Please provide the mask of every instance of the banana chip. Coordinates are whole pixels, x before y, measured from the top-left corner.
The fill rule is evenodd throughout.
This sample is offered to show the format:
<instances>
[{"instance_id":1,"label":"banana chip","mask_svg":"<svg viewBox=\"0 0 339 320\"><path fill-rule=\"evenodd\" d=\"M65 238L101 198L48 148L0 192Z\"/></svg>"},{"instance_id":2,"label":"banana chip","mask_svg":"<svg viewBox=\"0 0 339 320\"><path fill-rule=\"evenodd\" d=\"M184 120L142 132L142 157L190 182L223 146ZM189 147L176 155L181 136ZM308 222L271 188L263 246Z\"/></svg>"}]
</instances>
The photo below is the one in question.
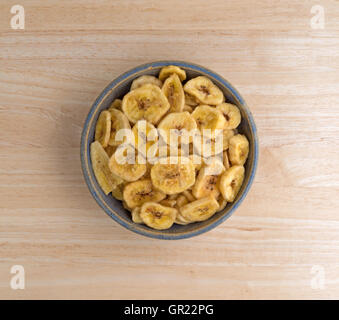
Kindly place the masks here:
<instances>
[{"instance_id":1,"label":"banana chip","mask_svg":"<svg viewBox=\"0 0 339 320\"><path fill-rule=\"evenodd\" d=\"M187 82L184 86L184 91L198 99L201 103L209 105L216 105L221 104L224 100L224 96L222 92L211 80L206 77L202 76L197 77L192 79Z\"/></svg>"},{"instance_id":2,"label":"banana chip","mask_svg":"<svg viewBox=\"0 0 339 320\"><path fill-rule=\"evenodd\" d=\"M179 159L174 157L170 157L163 159L164 161L159 160L156 164L154 164L151 170L151 179L154 186L159 190L167 194L174 194L179 193L185 190L194 184L195 180L195 169L193 164L189 158L181 157Z\"/></svg>"},{"instance_id":3,"label":"banana chip","mask_svg":"<svg viewBox=\"0 0 339 320\"><path fill-rule=\"evenodd\" d=\"M133 90L138 88L144 85L145 84L152 84L158 86L160 89L162 86L162 81L157 78L153 76L148 75L144 75L137 78L132 82L130 90Z\"/></svg>"},{"instance_id":4,"label":"banana chip","mask_svg":"<svg viewBox=\"0 0 339 320\"><path fill-rule=\"evenodd\" d=\"M190 202L197 200L196 199L193 195L189 190L186 190L181 193L189 200L187 201L191 201Z\"/></svg>"},{"instance_id":5,"label":"banana chip","mask_svg":"<svg viewBox=\"0 0 339 320\"><path fill-rule=\"evenodd\" d=\"M129 122L126 116L120 110L113 108L109 111L111 115L111 131L109 140L108 144L112 146L117 146L124 142L126 140L122 139L118 139L117 133L118 135L119 130L126 129L131 129Z\"/></svg>"},{"instance_id":6,"label":"banana chip","mask_svg":"<svg viewBox=\"0 0 339 320\"><path fill-rule=\"evenodd\" d=\"M193 138L192 136L189 136L189 133L197 128L196 120L186 111L184 112L179 112L171 113L164 117L161 121L158 126L159 132L165 140L167 144L172 144L171 141L177 141L179 146L182 140L184 143L186 138L186 143L191 142ZM172 140L170 139L172 134Z\"/></svg>"},{"instance_id":7,"label":"banana chip","mask_svg":"<svg viewBox=\"0 0 339 320\"><path fill-rule=\"evenodd\" d=\"M184 218L180 212L181 211L178 211L175 221L176 224L182 225L186 225L191 223L191 222Z\"/></svg>"},{"instance_id":8,"label":"banana chip","mask_svg":"<svg viewBox=\"0 0 339 320\"><path fill-rule=\"evenodd\" d=\"M175 208L166 207L154 202L147 202L142 205L141 209L140 216L143 222L148 226L154 229L158 230L162 230L169 229L173 224L176 218L177 212Z\"/></svg>"},{"instance_id":9,"label":"banana chip","mask_svg":"<svg viewBox=\"0 0 339 320\"><path fill-rule=\"evenodd\" d=\"M140 206L146 202L158 202L165 199L166 195L162 192L155 189L152 184L151 180L145 179L146 180L141 180L129 183L125 187L123 193L123 198L128 206L133 209Z\"/></svg>"},{"instance_id":10,"label":"banana chip","mask_svg":"<svg viewBox=\"0 0 339 320\"><path fill-rule=\"evenodd\" d=\"M139 224L143 224L143 221L140 216L141 208L139 207L137 207L133 209L131 213L132 217L132 221L135 223Z\"/></svg>"},{"instance_id":11,"label":"banana chip","mask_svg":"<svg viewBox=\"0 0 339 320\"><path fill-rule=\"evenodd\" d=\"M235 105L228 103L222 103L215 108L220 111L224 116L226 120L225 129L233 129L237 128L241 121L241 115L240 111Z\"/></svg>"},{"instance_id":12,"label":"banana chip","mask_svg":"<svg viewBox=\"0 0 339 320\"><path fill-rule=\"evenodd\" d=\"M205 221L216 213L219 207L219 204L216 199L212 196L208 196L208 197L203 198L189 203L180 208L180 212L184 219L191 222Z\"/></svg>"},{"instance_id":13,"label":"banana chip","mask_svg":"<svg viewBox=\"0 0 339 320\"><path fill-rule=\"evenodd\" d=\"M179 78L177 74L172 74L171 76L166 79L163 85L162 90L162 91L166 97L170 105L169 113L170 112L179 112L183 111L183 109L185 102L185 98L183 88Z\"/></svg>"},{"instance_id":14,"label":"banana chip","mask_svg":"<svg viewBox=\"0 0 339 320\"><path fill-rule=\"evenodd\" d=\"M112 109L116 109L121 110L122 102L122 100L120 99L115 99L110 106L108 110L110 111Z\"/></svg>"},{"instance_id":15,"label":"banana chip","mask_svg":"<svg viewBox=\"0 0 339 320\"><path fill-rule=\"evenodd\" d=\"M206 105L201 105L197 107L196 107L192 114L192 116L196 121L199 130L208 129L212 131L218 129L224 129L226 122L225 118L220 111L213 107Z\"/></svg>"},{"instance_id":16,"label":"banana chip","mask_svg":"<svg viewBox=\"0 0 339 320\"><path fill-rule=\"evenodd\" d=\"M159 74L159 78L161 81L165 81L169 76L173 74L177 74L180 80L183 81L186 79L186 71L176 66L167 66L162 68Z\"/></svg>"},{"instance_id":17,"label":"banana chip","mask_svg":"<svg viewBox=\"0 0 339 320\"><path fill-rule=\"evenodd\" d=\"M190 106L185 104L183 108L183 111L188 111L186 112L192 113L193 112L193 108Z\"/></svg>"},{"instance_id":18,"label":"banana chip","mask_svg":"<svg viewBox=\"0 0 339 320\"><path fill-rule=\"evenodd\" d=\"M151 84L146 84L136 89L131 91L124 96L122 103L122 109L125 114L130 122L135 123L139 120L144 119L153 124L157 124L162 117L170 109L170 105L166 97L158 86Z\"/></svg>"},{"instance_id":19,"label":"banana chip","mask_svg":"<svg viewBox=\"0 0 339 320\"><path fill-rule=\"evenodd\" d=\"M184 93L185 95L185 105L189 106L193 109L194 108L200 104L200 101L195 97L191 95L186 92Z\"/></svg>"},{"instance_id":20,"label":"banana chip","mask_svg":"<svg viewBox=\"0 0 339 320\"><path fill-rule=\"evenodd\" d=\"M195 185L193 186L192 193L194 197L198 199L206 197L210 195L217 199L220 193L218 186L219 181L219 177L225 170L224 166L219 160L215 159L210 165L206 165L200 170L198 175L196 179Z\"/></svg>"},{"instance_id":21,"label":"banana chip","mask_svg":"<svg viewBox=\"0 0 339 320\"><path fill-rule=\"evenodd\" d=\"M229 140L229 159L232 165L242 165L246 162L249 152L249 143L245 135L238 134L234 136Z\"/></svg>"},{"instance_id":22,"label":"banana chip","mask_svg":"<svg viewBox=\"0 0 339 320\"><path fill-rule=\"evenodd\" d=\"M123 194L124 184L122 183L112 190L112 196L118 200L122 201L123 199Z\"/></svg>"},{"instance_id":23,"label":"banana chip","mask_svg":"<svg viewBox=\"0 0 339 320\"><path fill-rule=\"evenodd\" d=\"M223 154L223 164L226 170L230 168L230 165L227 151L224 151Z\"/></svg>"},{"instance_id":24,"label":"banana chip","mask_svg":"<svg viewBox=\"0 0 339 320\"><path fill-rule=\"evenodd\" d=\"M109 161L109 167L112 173L126 181L131 182L135 181L141 178L146 172L146 164L139 161L136 152L130 147L122 149L118 148Z\"/></svg>"},{"instance_id":25,"label":"banana chip","mask_svg":"<svg viewBox=\"0 0 339 320\"><path fill-rule=\"evenodd\" d=\"M112 173L109 168L109 160L108 156L102 146L98 141L94 141L96 142L91 143L90 149L90 153L92 165L93 170L98 183L106 195L108 194L120 184L124 181L117 176Z\"/></svg>"},{"instance_id":26,"label":"banana chip","mask_svg":"<svg viewBox=\"0 0 339 320\"><path fill-rule=\"evenodd\" d=\"M230 139L234 136L234 130L224 129L223 132L223 150L227 150L229 147L229 143Z\"/></svg>"},{"instance_id":27,"label":"banana chip","mask_svg":"<svg viewBox=\"0 0 339 320\"><path fill-rule=\"evenodd\" d=\"M175 207L176 203L176 200L166 199L163 200L159 202L159 203L164 206L169 207Z\"/></svg>"},{"instance_id":28,"label":"banana chip","mask_svg":"<svg viewBox=\"0 0 339 320\"><path fill-rule=\"evenodd\" d=\"M243 182L244 178L245 170L243 166L239 165L235 165L230 168L221 176L219 186L221 192L224 199L229 202L233 202L239 191Z\"/></svg>"},{"instance_id":29,"label":"banana chip","mask_svg":"<svg viewBox=\"0 0 339 320\"><path fill-rule=\"evenodd\" d=\"M154 152L149 152L150 148L158 141L158 132L154 125L150 123L145 120L139 120L133 127L132 131L134 135L135 139L135 148L146 157L147 155L152 157L156 155L152 153L155 153L157 149L153 148Z\"/></svg>"},{"instance_id":30,"label":"banana chip","mask_svg":"<svg viewBox=\"0 0 339 320\"><path fill-rule=\"evenodd\" d=\"M99 117L97 121L95 132L95 141L99 141L103 147L107 147L109 141L111 128L111 115L109 111L102 111L99 116Z\"/></svg>"},{"instance_id":31,"label":"banana chip","mask_svg":"<svg viewBox=\"0 0 339 320\"><path fill-rule=\"evenodd\" d=\"M221 196L220 195L218 199L219 207L217 212L219 212L225 209L227 205L228 202Z\"/></svg>"},{"instance_id":32,"label":"banana chip","mask_svg":"<svg viewBox=\"0 0 339 320\"><path fill-rule=\"evenodd\" d=\"M187 198L183 195L181 195L183 194L179 195L176 201L176 207L179 208L185 205L189 202Z\"/></svg>"}]
</instances>

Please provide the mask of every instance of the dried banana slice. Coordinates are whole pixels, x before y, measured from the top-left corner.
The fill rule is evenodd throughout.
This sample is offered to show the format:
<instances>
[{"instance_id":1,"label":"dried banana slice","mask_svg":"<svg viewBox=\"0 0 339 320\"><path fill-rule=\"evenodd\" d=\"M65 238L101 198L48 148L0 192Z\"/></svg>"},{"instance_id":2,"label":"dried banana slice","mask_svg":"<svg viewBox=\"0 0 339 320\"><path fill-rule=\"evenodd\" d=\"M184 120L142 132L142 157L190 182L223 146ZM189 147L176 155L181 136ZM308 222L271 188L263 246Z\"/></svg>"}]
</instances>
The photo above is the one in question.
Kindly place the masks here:
<instances>
[{"instance_id":1,"label":"dried banana slice","mask_svg":"<svg viewBox=\"0 0 339 320\"><path fill-rule=\"evenodd\" d=\"M140 216L144 223L148 226L154 229L159 230L164 230L170 228L173 224L176 218L177 214L177 209L163 206L155 202L146 202L141 206Z\"/></svg>"},{"instance_id":2,"label":"dried banana slice","mask_svg":"<svg viewBox=\"0 0 339 320\"><path fill-rule=\"evenodd\" d=\"M217 199L220 194L218 186L219 180L220 175L226 170L220 160L215 159L212 163L203 167L199 172L198 176L197 176L195 185L193 186L192 193L194 197L198 199L206 197L210 195Z\"/></svg>"},{"instance_id":3,"label":"dried banana slice","mask_svg":"<svg viewBox=\"0 0 339 320\"><path fill-rule=\"evenodd\" d=\"M226 120L226 124L224 128L227 129L233 129L237 128L241 121L241 115L240 111L235 105L228 103L222 103L215 108L220 111L224 116Z\"/></svg>"},{"instance_id":4,"label":"dried banana slice","mask_svg":"<svg viewBox=\"0 0 339 320\"><path fill-rule=\"evenodd\" d=\"M241 165L235 165L225 171L225 173L221 176L219 186L220 191L224 199L229 202L233 202L239 191L243 182L244 178L245 170L243 166Z\"/></svg>"},{"instance_id":5,"label":"dried banana slice","mask_svg":"<svg viewBox=\"0 0 339 320\"><path fill-rule=\"evenodd\" d=\"M150 123L145 120L139 120L133 127L132 131L134 135L135 139L135 146L139 152L143 154L145 157L147 156L151 157L156 155L151 153L157 152L155 148L150 149L155 151L149 153L150 148L158 141L158 132L154 125Z\"/></svg>"},{"instance_id":6,"label":"dried banana slice","mask_svg":"<svg viewBox=\"0 0 339 320\"><path fill-rule=\"evenodd\" d=\"M183 196L185 195L180 194L176 200L176 207L179 208L185 205L189 202L187 198L188 197Z\"/></svg>"},{"instance_id":7,"label":"dried banana slice","mask_svg":"<svg viewBox=\"0 0 339 320\"><path fill-rule=\"evenodd\" d=\"M229 164L228 154L226 150L223 152L223 164L226 170L230 168L230 162Z\"/></svg>"},{"instance_id":8,"label":"dried banana slice","mask_svg":"<svg viewBox=\"0 0 339 320\"><path fill-rule=\"evenodd\" d=\"M223 150L227 150L229 147L229 140L233 137L235 133L234 134L234 130L224 129L223 132Z\"/></svg>"},{"instance_id":9,"label":"dried banana slice","mask_svg":"<svg viewBox=\"0 0 339 320\"><path fill-rule=\"evenodd\" d=\"M197 200L196 199L189 190L186 190L181 193L189 200L187 201L191 201L190 202Z\"/></svg>"},{"instance_id":10,"label":"dried banana slice","mask_svg":"<svg viewBox=\"0 0 339 320\"><path fill-rule=\"evenodd\" d=\"M122 201L123 207L127 210L131 212L132 212L132 209L127 205L125 201Z\"/></svg>"},{"instance_id":11,"label":"dried banana slice","mask_svg":"<svg viewBox=\"0 0 339 320\"><path fill-rule=\"evenodd\" d=\"M123 140L117 139L117 134L119 130L126 129L130 130L131 128L128 120L126 116L119 110L114 108L109 111L111 115L111 129L110 138L108 144L112 146L117 146L121 144L125 141L125 137Z\"/></svg>"},{"instance_id":12,"label":"dried banana slice","mask_svg":"<svg viewBox=\"0 0 339 320\"><path fill-rule=\"evenodd\" d=\"M133 81L131 85L130 90L133 90L138 88L144 85L145 84L152 84L158 86L160 89L162 86L162 81L155 77L150 75L144 75L139 77L134 80Z\"/></svg>"},{"instance_id":13,"label":"dried banana slice","mask_svg":"<svg viewBox=\"0 0 339 320\"><path fill-rule=\"evenodd\" d=\"M229 142L230 138L234 135L234 131L226 129L222 130L220 129L209 132L205 130L203 135L196 135L193 140L194 146L194 151L197 155L201 155L205 158L209 158L209 157L218 155L229 148Z\"/></svg>"},{"instance_id":14,"label":"dried banana slice","mask_svg":"<svg viewBox=\"0 0 339 320\"><path fill-rule=\"evenodd\" d=\"M98 141L94 141L96 142L91 143L90 149L90 153L92 165L93 170L98 183L106 195L108 194L120 184L124 181L117 176L112 173L109 168L109 160L108 156L102 146Z\"/></svg>"},{"instance_id":15,"label":"dried banana slice","mask_svg":"<svg viewBox=\"0 0 339 320\"><path fill-rule=\"evenodd\" d=\"M206 77L202 76L197 77L192 79L187 82L184 86L184 91L197 98L201 103L211 105L216 105L221 104L224 100L224 96L222 92L211 80Z\"/></svg>"},{"instance_id":16,"label":"dried banana slice","mask_svg":"<svg viewBox=\"0 0 339 320\"><path fill-rule=\"evenodd\" d=\"M124 184L122 183L112 190L112 196L118 200L122 201L123 199L123 194Z\"/></svg>"},{"instance_id":17,"label":"dried banana slice","mask_svg":"<svg viewBox=\"0 0 339 320\"><path fill-rule=\"evenodd\" d=\"M217 129L211 132L212 134L206 132L202 135L194 140L194 145L195 149L194 149L197 154L201 155L206 158L218 155L225 150L229 149L229 141L234 135L234 131L226 129L222 130Z\"/></svg>"},{"instance_id":18,"label":"dried banana slice","mask_svg":"<svg viewBox=\"0 0 339 320\"><path fill-rule=\"evenodd\" d=\"M161 159L156 163L153 166L151 170L151 179L154 186L158 189L167 194L174 194L179 193L185 190L194 184L195 180L195 169L193 164L189 158L183 157L178 158L174 157L169 157Z\"/></svg>"},{"instance_id":19,"label":"dried banana slice","mask_svg":"<svg viewBox=\"0 0 339 320\"><path fill-rule=\"evenodd\" d=\"M229 159L232 165L242 165L246 162L249 152L249 143L245 135L238 134L234 136L229 140Z\"/></svg>"},{"instance_id":20,"label":"dried banana slice","mask_svg":"<svg viewBox=\"0 0 339 320\"><path fill-rule=\"evenodd\" d=\"M186 79L186 71L176 66L174 66L170 65L162 68L159 74L159 78L161 81L165 81L169 76L173 74L177 74L180 80L183 81Z\"/></svg>"},{"instance_id":21,"label":"dried banana slice","mask_svg":"<svg viewBox=\"0 0 339 320\"><path fill-rule=\"evenodd\" d=\"M137 207L133 209L131 213L132 217L132 221L135 223L139 224L143 224L143 221L140 216L141 208L142 207Z\"/></svg>"},{"instance_id":22,"label":"dried banana slice","mask_svg":"<svg viewBox=\"0 0 339 320\"><path fill-rule=\"evenodd\" d=\"M162 91L168 100L170 107L169 112L181 112L183 109L185 102L185 98L183 88L180 80L177 74L172 74L171 76L167 78L163 85L162 90Z\"/></svg>"},{"instance_id":23,"label":"dried banana slice","mask_svg":"<svg viewBox=\"0 0 339 320\"><path fill-rule=\"evenodd\" d=\"M219 207L217 212L219 212L225 209L227 205L228 202L221 196L218 199Z\"/></svg>"},{"instance_id":24,"label":"dried banana slice","mask_svg":"<svg viewBox=\"0 0 339 320\"><path fill-rule=\"evenodd\" d=\"M151 84L146 84L136 89L131 91L124 96L122 103L122 109L125 114L131 123L135 123L139 120L144 119L153 124L157 124L164 114L168 111L170 107L169 103L167 99L158 86Z\"/></svg>"},{"instance_id":25,"label":"dried banana slice","mask_svg":"<svg viewBox=\"0 0 339 320\"><path fill-rule=\"evenodd\" d=\"M213 131L209 132L205 130L203 135L196 137L198 136L195 137L194 142L194 146L196 153L204 157L204 158L208 158L219 154L224 150L225 146L224 141L223 130L218 129ZM227 143L227 148L228 146L228 141Z\"/></svg>"},{"instance_id":26,"label":"dried banana slice","mask_svg":"<svg viewBox=\"0 0 339 320\"><path fill-rule=\"evenodd\" d=\"M107 147L109 141L111 129L111 116L110 112L106 110L101 112L99 116L96 124L95 133L95 141L99 141L99 142L103 147Z\"/></svg>"},{"instance_id":27,"label":"dried banana slice","mask_svg":"<svg viewBox=\"0 0 339 320\"><path fill-rule=\"evenodd\" d=\"M197 107L196 107L192 114L193 117L196 121L199 130L208 129L212 131L218 129L223 129L226 123L225 117L222 115L220 111L213 107L206 105L201 105Z\"/></svg>"},{"instance_id":28,"label":"dried banana slice","mask_svg":"<svg viewBox=\"0 0 339 320\"><path fill-rule=\"evenodd\" d=\"M186 225L192 223L186 219L181 215L180 211L178 211L175 221L176 224L182 225Z\"/></svg>"},{"instance_id":29,"label":"dried banana slice","mask_svg":"<svg viewBox=\"0 0 339 320\"><path fill-rule=\"evenodd\" d=\"M122 100L120 99L115 99L112 103L108 109L110 111L112 109L116 109L121 110L122 104Z\"/></svg>"},{"instance_id":30,"label":"dried banana slice","mask_svg":"<svg viewBox=\"0 0 339 320\"><path fill-rule=\"evenodd\" d=\"M176 200L166 199L163 200L159 202L159 203L164 206L169 207L175 207L176 203Z\"/></svg>"},{"instance_id":31,"label":"dried banana slice","mask_svg":"<svg viewBox=\"0 0 339 320\"><path fill-rule=\"evenodd\" d=\"M179 147L181 142L186 143L193 141L193 136L189 136L189 133L197 129L197 125L195 119L191 115L191 114L186 111L184 112L179 112L171 113L166 116L161 121L158 126L159 133L163 138L167 144L172 145L171 141L177 141Z\"/></svg>"},{"instance_id":32,"label":"dried banana slice","mask_svg":"<svg viewBox=\"0 0 339 320\"><path fill-rule=\"evenodd\" d=\"M132 209L141 205L146 202L158 202L166 198L166 194L154 188L150 179L146 179L133 182L126 185L123 192L123 197L127 205Z\"/></svg>"},{"instance_id":33,"label":"dried banana slice","mask_svg":"<svg viewBox=\"0 0 339 320\"><path fill-rule=\"evenodd\" d=\"M196 97L195 97L191 95L186 92L184 93L185 95L185 104L193 108L194 108L201 103L200 102Z\"/></svg>"},{"instance_id":34,"label":"dried banana slice","mask_svg":"<svg viewBox=\"0 0 339 320\"><path fill-rule=\"evenodd\" d=\"M112 172L124 180L130 182L135 181L141 178L146 172L146 164L138 161L138 157L133 147L126 146L120 146L116 151L110 159L109 162L109 167Z\"/></svg>"},{"instance_id":35,"label":"dried banana slice","mask_svg":"<svg viewBox=\"0 0 339 320\"><path fill-rule=\"evenodd\" d=\"M183 108L183 111L188 111L186 112L192 113L193 112L193 108L190 106L186 104L185 104Z\"/></svg>"},{"instance_id":36,"label":"dried banana slice","mask_svg":"<svg viewBox=\"0 0 339 320\"><path fill-rule=\"evenodd\" d=\"M216 213L219 207L219 204L216 199L212 196L208 196L189 203L180 208L180 213L183 217L185 219L188 221L192 222L205 221Z\"/></svg>"}]
</instances>

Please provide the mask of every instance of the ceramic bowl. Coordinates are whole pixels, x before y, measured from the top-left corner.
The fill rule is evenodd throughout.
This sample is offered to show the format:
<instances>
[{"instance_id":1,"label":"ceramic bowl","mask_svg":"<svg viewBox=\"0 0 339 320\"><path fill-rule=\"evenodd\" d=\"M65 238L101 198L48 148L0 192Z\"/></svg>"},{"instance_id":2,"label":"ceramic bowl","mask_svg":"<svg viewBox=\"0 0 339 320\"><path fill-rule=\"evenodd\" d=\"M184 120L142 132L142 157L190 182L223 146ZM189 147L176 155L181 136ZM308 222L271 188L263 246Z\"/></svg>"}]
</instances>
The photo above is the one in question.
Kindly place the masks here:
<instances>
[{"instance_id":1,"label":"ceramic bowl","mask_svg":"<svg viewBox=\"0 0 339 320\"><path fill-rule=\"evenodd\" d=\"M179 61L160 61L144 64L134 68L121 75L114 80L106 87L93 104L90 110L84 125L81 140L81 160L84 177L90 192L101 208L114 220L124 227L134 232L144 236L160 239L181 239L196 236L214 228L231 216L233 212L237 209L246 196L249 190L254 178L258 160L258 143L255 123L251 113L244 100L234 87L222 77L216 73L206 68L192 63ZM114 99L121 98L129 91L131 83L135 78L144 75L158 75L161 68L168 65L174 65L178 66L186 71L188 79L202 75L211 79L223 92L227 101L238 106L241 112L242 120L238 130L247 136L250 146L249 155L245 167L246 170L244 182L234 202L228 203L224 210L217 213L207 221L183 225L174 224L170 229L161 231L155 230L141 224L137 224L132 221L130 213L123 207L122 203L114 198L110 195L105 195L98 184L94 175L92 168L90 156L90 144L93 142L96 122L99 115L102 110L108 108Z\"/></svg>"}]
</instances>

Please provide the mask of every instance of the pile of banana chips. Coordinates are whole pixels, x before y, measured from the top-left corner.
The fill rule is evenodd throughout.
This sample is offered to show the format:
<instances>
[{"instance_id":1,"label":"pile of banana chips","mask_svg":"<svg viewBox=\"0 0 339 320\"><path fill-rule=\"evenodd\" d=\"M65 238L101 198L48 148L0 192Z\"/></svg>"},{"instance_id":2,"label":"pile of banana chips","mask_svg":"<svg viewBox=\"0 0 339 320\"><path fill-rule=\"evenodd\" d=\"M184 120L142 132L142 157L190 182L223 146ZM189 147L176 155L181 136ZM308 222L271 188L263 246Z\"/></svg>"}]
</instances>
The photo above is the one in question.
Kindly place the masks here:
<instances>
[{"instance_id":1,"label":"pile of banana chips","mask_svg":"<svg viewBox=\"0 0 339 320\"><path fill-rule=\"evenodd\" d=\"M206 220L226 207L228 202L233 202L243 183L245 172L244 166L249 152L249 142L245 135L239 133L237 129L241 121L241 114L237 106L226 102L222 91L207 77L199 76L186 81L186 71L176 66L166 66L161 69L158 77L147 75L141 76L133 81L129 92L121 99L115 99L109 108L101 112L96 123L95 140L91 145L91 161L96 178L104 193L109 194L122 202L124 207L131 212L131 219L136 223L141 223L158 230L170 229L174 223L183 225Z\"/></svg>"}]
</instances>

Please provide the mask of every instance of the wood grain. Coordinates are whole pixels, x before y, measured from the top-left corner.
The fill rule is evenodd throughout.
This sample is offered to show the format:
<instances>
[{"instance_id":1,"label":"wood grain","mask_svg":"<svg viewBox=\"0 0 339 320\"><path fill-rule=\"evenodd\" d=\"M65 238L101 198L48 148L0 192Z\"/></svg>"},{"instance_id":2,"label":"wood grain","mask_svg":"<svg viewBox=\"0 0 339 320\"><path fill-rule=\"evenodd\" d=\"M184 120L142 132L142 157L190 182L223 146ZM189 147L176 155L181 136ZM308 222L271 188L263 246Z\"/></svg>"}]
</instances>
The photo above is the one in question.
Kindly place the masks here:
<instances>
[{"instance_id":1,"label":"wood grain","mask_svg":"<svg viewBox=\"0 0 339 320\"><path fill-rule=\"evenodd\" d=\"M80 298L149 299L160 298L213 299L256 299L339 298L339 8L339 1L228 1L214 0L208 1L89 1L22 1L26 14L26 30L11 30L10 23L12 1L5 0L0 5L0 299ZM143 238L124 229L112 221L97 205L85 186L80 167L79 144L83 123L91 105L103 88L117 75L141 63L164 59L188 60L203 65L223 75L242 93L255 117L260 139L260 160L255 182L245 201L233 216L223 224L208 233L192 239L176 241L160 241ZM17 264L23 265L26 273L26 290L11 290L10 285L10 267ZM320 3L325 9L325 29L314 30L310 27L311 7ZM311 287L313 266L321 266L325 273L324 289Z\"/></svg>"}]
</instances>

